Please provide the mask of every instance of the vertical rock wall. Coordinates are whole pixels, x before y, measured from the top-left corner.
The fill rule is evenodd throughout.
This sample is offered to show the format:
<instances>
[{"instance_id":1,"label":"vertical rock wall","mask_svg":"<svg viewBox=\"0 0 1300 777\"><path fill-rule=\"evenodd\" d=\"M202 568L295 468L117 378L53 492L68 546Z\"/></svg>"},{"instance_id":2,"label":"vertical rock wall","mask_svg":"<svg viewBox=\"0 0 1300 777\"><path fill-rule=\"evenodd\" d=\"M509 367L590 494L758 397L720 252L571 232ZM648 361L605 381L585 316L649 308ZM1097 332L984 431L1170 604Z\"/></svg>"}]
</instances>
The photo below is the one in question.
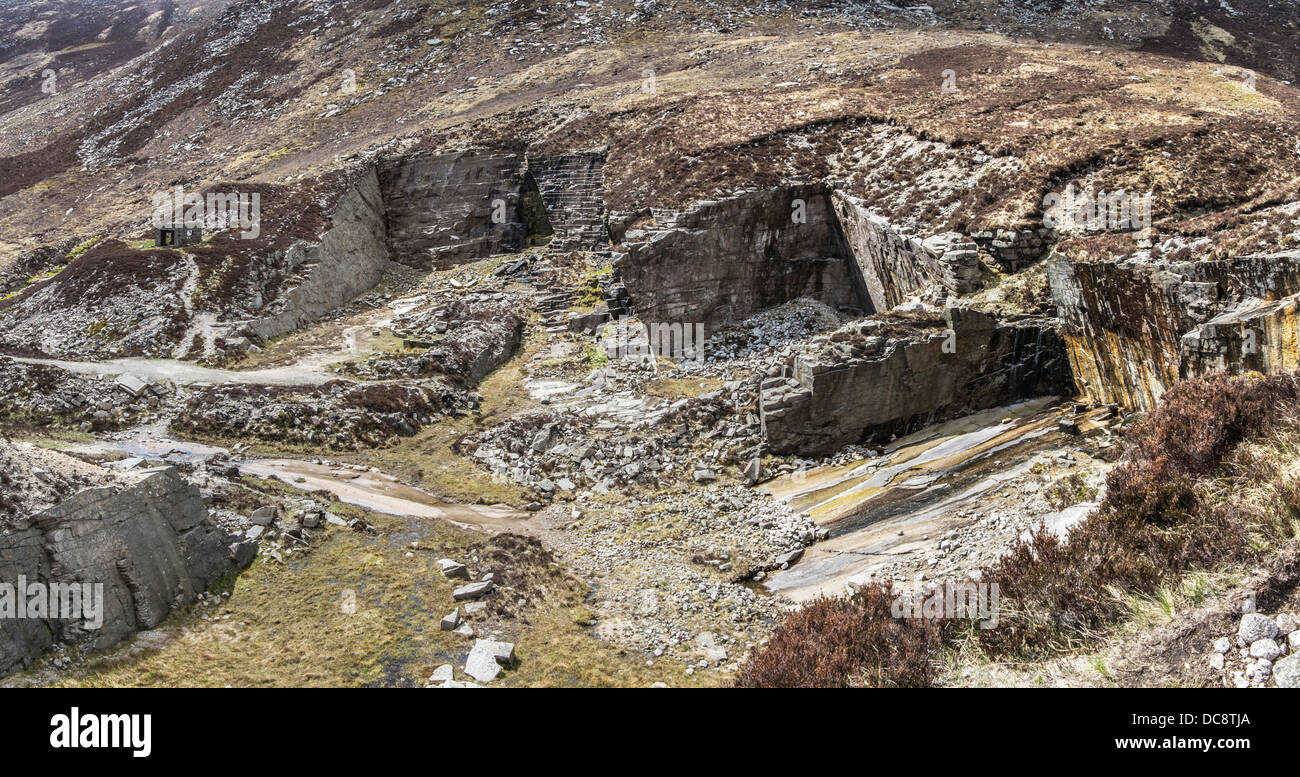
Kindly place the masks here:
<instances>
[{"instance_id":1,"label":"vertical rock wall","mask_svg":"<svg viewBox=\"0 0 1300 777\"><path fill-rule=\"evenodd\" d=\"M703 323L708 330L804 295L832 306L873 311L824 187L809 185L748 192L725 200L700 202L683 212L656 212L657 226L647 231L630 230L623 235L627 253L618 258L617 266L642 321ZM803 222L792 217L800 208L801 201Z\"/></svg>"},{"instance_id":2,"label":"vertical rock wall","mask_svg":"<svg viewBox=\"0 0 1300 777\"><path fill-rule=\"evenodd\" d=\"M1063 344L1049 321L1037 319L1008 323L969 309L947 309L944 321L906 321L870 320L847 325L796 356L784 375L764 381L761 400L762 422L770 451L813 456L829 455L845 445L866 441L881 441L965 413L1032 396L1073 393Z\"/></svg>"},{"instance_id":3,"label":"vertical rock wall","mask_svg":"<svg viewBox=\"0 0 1300 777\"><path fill-rule=\"evenodd\" d=\"M393 260L418 269L443 269L497 254L519 251L526 245L528 233L524 205L523 146L515 149L478 149L440 154L423 154L386 161L380 168L379 180L387 215L387 238ZM494 222L494 210L504 217Z\"/></svg>"},{"instance_id":4,"label":"vertical rock wall","mask_svg":"<svg viewBox=\"0 0 1300 777\"><path fill-rule=\"evenodd\" d=\"M836 214L867 291L876 310L889 310L909 298L939 285L958 296L976 290L981 279L978 246L955 233L936 235L923 240L902 234L883 219L870 213L860 200L837 192L832 197Z\"/></svg>"},{"instance_id":5,"label":"vertical rock wall","mask_svg":"<svg viewBox=\"0 0 1300 777\"><path fill-rule=\"evenodd\" d=\"M270 314L244 325L245 330L264 339L290 332L317 319L375 286L380 281L389 262L384 216L385 208L376 173L372 170L361 177L339 200L331 217L332 226L317 243L298 243L289 249L288 266L305 270L305 278L273 305Z\"/></svg>"},{"instance_id":6,"label":"vertical rock wall","mask_svg":"<svg viewBox=\"0 0 1300 777\"><path fill-rule=\"evenodd\" d=\"M1293 336L1286 334L1287 320L1284 307L1271 308L1265 304L1300 292L1300 251L1220 260L1163 264L1143 257L1081 264L1056 254L1048 260L1048 277L1072 367L1081 390L1094 402L1119 404L1134 409L1153 409L1162 393L1180 378L1217 368L1235 372L1262 367L1281 368L1295 358ZM1240 337L1242 324L1256 315L1261 317L1257 343L1267 349L1256 359L1243 359L1240 345L1220 340L1235 326ZM1219 325L1211 323L1228 313Z\"/></svg>"},{"instance_id":7,"label":"vertical rock wall","mask_svg":"<svg viewBox=\"0 0 1300 777\"><path fill-rule=\"evenodd\" d=\"M860 200L837 193L832 198L835 212L874 309L882 311L888 310L903 302L907 297L941 281L937 260L916 241L909 241L890 228L887 222L867 211Z\"/></svg>"},{"instance_id":8,"label":"vertical rock wall","mask_svg":"<svg viewBox=\"0 0 1300 777\"><path fill-rule=\"evenodd\" d=\"M1297 317L1297 307L1300 297L1295 295L1278 301L1248 300L1184 335L1180 344L1180 377L1197 377L1217 370L1238 373L1249 370L1265 373L1300 369L1300 321Z\"/></svg>"},{"instance_id":9,"label":"vertical rock wall","mask_svg":"<svg viewBox=\"0 0 1300 777\"><path fill-rule=\"evenodd\" d=\"M557 250L598 250L609 247L609 236L605 221L604 186L603 168L607 154L607 148L603 148L554 156L528 158L528 170L536 182L554 234L551 247Z\"/></svg>"}]
</instances>

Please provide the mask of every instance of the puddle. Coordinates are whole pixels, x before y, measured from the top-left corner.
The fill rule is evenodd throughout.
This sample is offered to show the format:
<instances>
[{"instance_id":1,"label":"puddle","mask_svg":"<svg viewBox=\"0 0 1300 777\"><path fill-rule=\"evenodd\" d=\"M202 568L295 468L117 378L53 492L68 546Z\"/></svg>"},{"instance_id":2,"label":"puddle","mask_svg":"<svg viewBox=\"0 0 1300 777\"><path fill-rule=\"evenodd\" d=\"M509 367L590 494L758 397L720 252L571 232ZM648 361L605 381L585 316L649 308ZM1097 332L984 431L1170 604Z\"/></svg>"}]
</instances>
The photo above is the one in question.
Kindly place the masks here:
<instances>
[{"instance_id":1,"label":"puddle","mask_svg":"<svg viewBox=\"0 0 1300 777\"><path fill-rule=\"evenodd\" d=\"M297 488L308 491L326 490L336 495L343 502L390 515L442 519L467 528L535 534L530 528L529 514L507 506L493 506L447 503L419 489L404 484L387 474L291 459L252 459L237 462L241 472L263 478L273 477ZM153 428L145 427L134 436L74 446L73 449L91 453L117 451L148 459L159 458L175 452L197 455L228 455L226 449L149 433Z\"/></svg>"},{"instance_id":2,"label":"puddle","mask_svg":"<svg viewBox=\"0 0 1300 777\"><path fill-rule=\"evenodd\" d=\"M241 472L264 478L274 477L296 488L309 491L326 490L336 495L342 502L393 515L444 519L463 527L529 533L529 514L506 506L469 505L446 503L418 489L401 483L387 474L289 459L262 459L239 462Z\"/></svg>"},{"instance_id":3,"label":"puddle","mask_svg":"<svg viewBox=\"0 0 1300 777\"><path fill-rule=\"evenodd\" d=\"M337 375L321 374L310 367L302 365L243 371L203 367L193 363L170 359L128 358L89 362L14 357L19 362L52 366L83 375L116 376L127 374L156 381L169 380L182 385L197 383L240 383L262 385L316 385L341 378Z\"/></svg>"}]
</instances>

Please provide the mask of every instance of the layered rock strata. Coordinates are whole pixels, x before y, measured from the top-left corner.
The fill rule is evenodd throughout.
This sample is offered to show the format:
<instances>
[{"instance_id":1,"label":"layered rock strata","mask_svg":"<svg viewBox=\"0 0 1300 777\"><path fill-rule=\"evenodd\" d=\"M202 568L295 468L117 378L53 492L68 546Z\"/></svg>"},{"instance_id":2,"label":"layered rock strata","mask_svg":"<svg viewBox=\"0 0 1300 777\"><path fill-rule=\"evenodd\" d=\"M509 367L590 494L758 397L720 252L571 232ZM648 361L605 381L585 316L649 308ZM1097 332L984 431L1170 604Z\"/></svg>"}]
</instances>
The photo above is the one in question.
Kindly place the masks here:
<instances>
[{"instance_id":1,"label":"layered rock strata","mask_svg":"<svg viewBox=\"0 0 1300 777\"><path fill-rule=\"evenodd\" d=\"M132 475L117 475L47 452L36 462L21 447L0 443L0 457L6 461L6 490L26 480L67 479L44 498L9 492L0 494L0 581L10 586L52 583L102 585L100 617L71 619L55 617L66 613L37 612L28 605L24 617L0 617L0 676L20 669L59 641L93 649L108 648L138 630L156 627L170 612L186 606L223 575L253 559L257 544L231 536L211 521L198 489L169 468ZM64 478L50 458L59 459L72 474ZM89 488L74 489L90 480Z\"/></svg>"},{"instance_id":2,"label":"layered rock strata","mask_svg":"<svg viewBox=\"0 0 1300 777\"><path fill-rule=\"evenodd\" d=\"M380 166L379 181L386 209L387 238L393 260L418 269L444 269L493 255L518 251L526 244L528 229L525 199L524 156L522 146L514 149L476 149L440 154L421 154L387 161Z\"/></svg>"},{"instance_id":3,"label":"layered rock strata","mask_svg":"<svg viewBox=\"0 0 1300 777\"><path fill-rule=\"evenodd\" d=\"M1189 262L1161 263L1142 253L1122 259L1099 262L1073 262L1058 254L1050 256L1047 268L1052 297L1060 319L1072 369L1081 390L1094 402L1145 410L1155 407L1162 393L1181 378L1213 370L1284 369L1297 358L1294 320L1284 299L1300 292L1300 250L1281 253Z\"/></svg>"},{"instance_id":4,"label":"layered rock strata","mask_svg":"<svg viewBox=\"0 0 1300 777\"><path fill-rule=\"evenodd\" d=\"M549 224L555 233L549 247L557 250L601 250L609 247L609 236L605 221L604 182L603 169L609 149L602 147L596 149L553 156L529 157L528 172L536 182Z\"/></svg>"},{"instance_id":5,"label":"layered rock strata","mask_svg":"<svg viewBox=\"0 0 1300 777\"><path fill-rule=\"evenodd\" d=\"M851 323L827 335L814 338L810 348L793 356L782 373L763 382L760 404L764 433L771 452L818 456L830 454L847 444L882 441L958 415L1027 397L1073 393L1062 342L1048 319L1004 322L967 308L949 308L942 319L918 319L887 316Z\"/></svg>"}]
</instances>

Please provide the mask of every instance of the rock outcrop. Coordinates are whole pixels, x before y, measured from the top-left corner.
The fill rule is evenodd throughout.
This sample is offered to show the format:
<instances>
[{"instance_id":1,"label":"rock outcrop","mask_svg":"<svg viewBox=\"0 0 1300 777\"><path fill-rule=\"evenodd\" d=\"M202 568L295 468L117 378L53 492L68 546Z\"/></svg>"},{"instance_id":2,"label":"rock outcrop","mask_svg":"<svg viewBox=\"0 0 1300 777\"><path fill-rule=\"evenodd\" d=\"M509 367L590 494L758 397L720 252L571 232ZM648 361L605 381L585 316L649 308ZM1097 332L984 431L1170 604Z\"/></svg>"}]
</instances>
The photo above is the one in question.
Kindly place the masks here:
<instances>
[{"instance_id":1,"label":"rock outcrop","mask_svg":"<svg viewBox=\"0 0 1300 777\"><path fill-rule=\"evenodd\" d=\"M633 300L637 315L646 322L703 323L707 331L741 320L756 312L801 297L810 297L833 307L872 311L871 303L838 223L828 190L818 184L749 191L724 200L699 202L683 212L655 211L656 225L648 230L630 229L621 235L627 252L616 259L616 266Z\"/></svg>"},{"instance_id":2,"label":"rock outcrop","mask_svg":"<svg viewBox=\"0 0 1300 777\"><path fill-rule=\"evenodd\" d=\"M387 210L387 236L393 260L418 269L444 269L489 256L521 250L528 240L523 147L503 149L476 149L440 154L422 154L390 160L381 165L379 180Z\"/></svg>"},{"instance_id":3,"label":"rock outcrop","mask_svg":"<svg viewBox=\"0 0 1300 777\"><path fill-rule=\"evenodd\" d=\"M1048 260L1048 277L1071 363L1079 388L1095 402L1146 410L1154 407L1163 392L1181 378L1217 369L1237 373L1251 369L1266 371L1286 368L1297 360L1296 331L1287 298L1300 292L1300 250L1282 253L1190 262L1161 263L1142 253L1123 259L1098 262L1073 262L1058 254Z\"/></svg>"},{"instance_id":4,"label":"rock outcrop","mask_svg":"<svg viewBox=\"0 0 1300 777\"><path fill-rule=\"evenodd\" d=\"M71 642L85 648L106 649L137 630L155 627L171 612L190 603L216 580L255 555L255 545L229 535L212 521L198 489L168 468L131 475L112 474L61 455L0 442L6 484L0 490L0 581L12 586L22 577L27 584L102 584L102 623L88 628L89 618L63 619L48 611L44 617L0 617L0 676L24 666L57 642Z\"/></svg>"},{"instance_id":5,"label":"rock outcrop","mask_svg":"<svg viewBox=\"0 0 1300 777\"><path fill-rule=\"evenodd\" d=\"M1300 369L1300 333L1296 313L1300 295L1292 295L1280 300L1249 299L1184 335L1180 343L1180 377L1200 376L1214 371L1240 372L1251 370L1266 373Z\"/></svg>"},{"instance_id":6,"label":"rock outcrop","mask_svg":"<svg viewBox=\"0 0 1300 777\"><path fill-rule=\"evenodd\" d=\"M808 297L845 311L868 314L890 310L915 297L938 302L948 294L970 294L981 284L980 246L970 238L952 232L922 237L907 234L867 208L863 201L818 183L747 191L723 200L699 202L683 212L646 211L610 216L612 238L627 250L615 259L638 316L647 321L702 322L710 330L799 297ZM635 227L653 216L654 226Z\"/></svg>"},{"instance_id":7,"label":"rock outcrop","mask_svg":"<svg viewBox=\"0 0 1300 777\"><path fill-rule=\"evenodd\" d=\"M301 275L303 280L273 303L265 315L245 324L243 328L246 333L267 339L292 331L319 318L375 286L380 281L389 262L385 223L385 207L375 170L364 173L339 199L332 214L330 228L320 236L319 242L297 242L286 251L285 259L288 271Z\"/></svg>"},{"instance_id":8,"label":"rock outcrop","mask_svg":"<svg viewBox=\"0 0 1300 777\"><path fill-rule=\"evenodd\" d=\"M1073 393L1062 343L1048 320L1035 319L1005 323L969 308L948 308L942 320L884 317L851 323L830 334L813 339L812 347L792 357L782 374L764 380L760 402L764 432L771 452L826 456L847 444L881 441L960 414L1027 397Z\"/></svg>"}]
</instances>

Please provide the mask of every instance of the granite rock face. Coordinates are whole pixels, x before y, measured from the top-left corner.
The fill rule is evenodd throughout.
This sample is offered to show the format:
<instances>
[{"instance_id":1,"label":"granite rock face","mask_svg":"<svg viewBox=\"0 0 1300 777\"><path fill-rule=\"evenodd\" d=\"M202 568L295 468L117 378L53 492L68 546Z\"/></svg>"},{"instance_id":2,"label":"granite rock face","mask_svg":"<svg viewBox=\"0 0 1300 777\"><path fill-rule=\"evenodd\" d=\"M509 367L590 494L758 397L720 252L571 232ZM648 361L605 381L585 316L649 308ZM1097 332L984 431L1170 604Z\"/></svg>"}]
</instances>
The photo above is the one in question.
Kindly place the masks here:
<instances>
[{"instance_id":1,"label":"granite rock face","mask_svg":"<svg viewBox=\"0 0 1300 777\"><path fill-rule=\"evenodd\" d=\"M85 622L46 617L0 618L0 677L23 667L57 642L71 642L86 648L108 648L138 630L156 627L172 610L186 606L218 579L235 568L240 542L212 522L197 488L168 468L131 476L103 474L100 484L71 493L55 503L31 513L5 519L0 539L0 580L14 585L20 576L29 582L103 584L102 627L86 628ZM238 557L248 561L252 554L238 553Z\"/></svg>"},{"instance_id":2,"label":"granite rock face","mask_svg":"<svg viewBox=\"0 0 1300 777\"><path fill-rule=\"evenodd\" d=\"M264 315L244 325L243 332L267 339L292 331L315 320L375 286L380 281L389 262L385 224L385 207L375 171L370 169L338 200L331 218L331 226L316 243L298 242L287 250L285 260L289 270L302 276L303 280L273 303Z\"/></svg>"},{"instance_id":3,"label":"granite rock face","mask_svg":"<svg viewBox=\"0 0 1300 777\"><path fill-rule=\"evenodd\" d=\"M827 189L819 184L750 191L723 200L699 202L682 212L655 211L655 225L647 230L629 229L621 234L626 251L614 262L633 300L637 315L645 322L703 323L707 331L799 297L810 297L833 307L874 312L838 222Z\"/></svg>"},{"instance_id":4,"label":"granite rock face","mask_svg":"<svg viewBox=\"0 0 1300 777\"><path fill-rule=\"evenodd\" d=\"M524 151L522 146L511 149L476 149L440 154L420 154L386 161L380 166L379 181L386 208L388 242L393 260L418 269L444 269L492 255L517 251L525 246L528 231L525 207Z\"/></svg>"},{"instance_id":5,"label":"granite rock face","mask_svg":"<svg viewBox=\"0 0 1300 777\"><path fill-rule=\"evenodd\" d=\"M772 452L817 456L827 455L850 443L881 441L965 413L1032 396L1070 394L1073 390L1062 343L1050 321L1039 318L1007 323L967 308L948 308L943 319L911 319L886 316L852 323L814 341L811 348L794 356L782 375L764 380L760 402L764 432Z\"/></svg>"},{"instance_id":6,"label":"granite rock face","mask_svg":"<svg viewBox=\"0 0 1300 777\"><path fill-rule=\"evenodd\" d=\"M1073 262L1058 254L1048 258L1048 277L1070 359L1079 387L1092 401L1146 410L1154 407L1162 393L1180 379L1217 369L1237 373L1252 369L1267 371L1290 368L1296 358L1296 333L1291 296L1300 293L1300 250L1282 253L1190 262L1160 263L1142 253L1123 259L1098 262Z\"/></svg>"}]
</instances>

